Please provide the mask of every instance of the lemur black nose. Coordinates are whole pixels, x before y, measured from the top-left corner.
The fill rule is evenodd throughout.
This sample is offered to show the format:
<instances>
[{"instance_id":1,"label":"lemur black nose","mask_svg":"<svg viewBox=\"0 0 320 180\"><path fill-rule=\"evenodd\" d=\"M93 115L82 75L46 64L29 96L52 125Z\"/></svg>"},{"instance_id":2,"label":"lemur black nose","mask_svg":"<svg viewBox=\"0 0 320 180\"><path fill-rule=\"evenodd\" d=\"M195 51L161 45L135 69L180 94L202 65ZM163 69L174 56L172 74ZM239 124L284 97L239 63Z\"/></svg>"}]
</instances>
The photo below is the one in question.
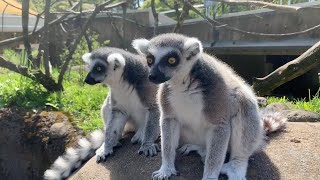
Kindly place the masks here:
<instances>
[{"instance_id":1,"label":"lemur black nose","mask_svg":"<svg viewBox=\"0 0 320 180\"><path fill-rule=\"evenodd\" d=\"M150 74L149 77L150 82L151 81L155 81L156 79L156 75L154 74Z\"/></svg>"}]
</instances>

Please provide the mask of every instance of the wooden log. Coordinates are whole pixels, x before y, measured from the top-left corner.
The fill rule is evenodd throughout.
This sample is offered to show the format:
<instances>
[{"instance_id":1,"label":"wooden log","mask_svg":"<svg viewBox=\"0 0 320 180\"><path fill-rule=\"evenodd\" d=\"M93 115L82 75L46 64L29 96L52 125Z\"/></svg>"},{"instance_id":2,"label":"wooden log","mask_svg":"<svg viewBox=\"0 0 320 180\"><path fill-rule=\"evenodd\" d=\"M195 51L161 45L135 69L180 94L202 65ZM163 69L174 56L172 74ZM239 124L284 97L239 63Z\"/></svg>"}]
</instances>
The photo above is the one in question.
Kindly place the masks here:
<instances>
[{"instance_id":1,"label":"wooden log","mask_svg":"<svg viewBox=\"0 0 320 180\"><path fill-rule=\"evenodd\" d=\"M257 94L261 96L268 95L276 88L285 83L307 72L320 65L320 41L314 45L304 53L297 58L285 64L274 71L265 77L261 78L255 78L253 81L253 88L257 93Z\"/></svg>"}]
</instances>

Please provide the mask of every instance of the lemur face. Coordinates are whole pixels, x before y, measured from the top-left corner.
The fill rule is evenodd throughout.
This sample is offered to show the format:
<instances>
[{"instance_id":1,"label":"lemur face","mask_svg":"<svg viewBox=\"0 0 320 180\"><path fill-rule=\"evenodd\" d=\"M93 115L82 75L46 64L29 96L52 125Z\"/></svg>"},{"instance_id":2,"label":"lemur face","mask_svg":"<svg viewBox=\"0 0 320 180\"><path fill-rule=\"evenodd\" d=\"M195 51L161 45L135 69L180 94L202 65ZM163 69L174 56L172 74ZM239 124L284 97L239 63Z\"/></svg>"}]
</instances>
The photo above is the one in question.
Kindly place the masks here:
<instances>
[{"instance_id":1,"label":"lemur face","mask_svg":"<svg viewBox=\"0 0 320 180\"><path fill-rule=\"evenodd\" d=\"M202 48L201 44L198 40L194 38L190 38L179 34L162 34L151 39L150 41L145 39L140 39L134 40L132 44L135 49L141 54L142 54L147 58L147 62L150 68L149 75L149 80L155 84L159 84L165 82L169 80L184 69L188 64L193 64L196 57L202 52Z\"/></svg>"},{"instance_id":2,"label":"lemur face","mask_svg":"<svg viewBox=\"0 0 320 180\"><path fill-rule=\"evenodd\" d=\"M82 56L83 61L85 61L88 65L89 63L89 72L86 77L85 79L85 83L92 85L99 83L102 83L107 81L108 77L112 78L119 73L115 72L118 71L123 67L125 62L124 58L121 54L117 53L113 53L108 55L98 56L97 54L87 53Z\"/></svg>"}]
</instances>

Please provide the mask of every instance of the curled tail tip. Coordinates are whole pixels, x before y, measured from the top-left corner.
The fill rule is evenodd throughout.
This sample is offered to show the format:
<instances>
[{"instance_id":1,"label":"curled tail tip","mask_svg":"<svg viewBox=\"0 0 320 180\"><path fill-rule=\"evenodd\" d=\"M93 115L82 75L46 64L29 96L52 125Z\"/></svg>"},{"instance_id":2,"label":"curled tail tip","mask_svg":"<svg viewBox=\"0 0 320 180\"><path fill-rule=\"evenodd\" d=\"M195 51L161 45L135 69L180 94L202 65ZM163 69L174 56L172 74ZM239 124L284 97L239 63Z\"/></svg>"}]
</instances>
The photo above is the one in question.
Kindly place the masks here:
<instances>
[{"instance_id":1,"label":"curled tail tip","mask_svg":"<svg viewBox=\"0 0 320 180\"><path fill-rule=\"evenodd\" d=\"M46 170L44 174L44 179L47 180L60 180L61 178L60 173L54 170L50 169L48 170Z\"/></svg>"},{"instance_id":2,"label":"curled tail tip","mask_svg":"<svg viewBox=\"0 0 320 180\"><path fill-rule=\"evenodd\" d=\"M69 177L73 170L79 168L81 165L82 161L88 159L86 158L90 158L89 156L93 154L92 152L101 146L104 140L104 134L102 130L97 130L89 134L88 140L86 137L79 139L76 148L71 147L66 149L66 151L63 155L58 157L49 169L45 171L44 175L44 179L49 180L57 180L64 179L68 177Z\"/></svg>"},{"instance_id":3,"label":"curled tail tip","mask_svg":"<svg viewBox=\"0 0 320 180\"><path fill-rule=\"evenodd\" d=\"M286 127L287 119L286 115L278 111L270 110L262 110L261 114L261 118L263 122L263 126L266 133L268 135L274 132L276 132L282 130Z\"/></svg>"}]
</instances>

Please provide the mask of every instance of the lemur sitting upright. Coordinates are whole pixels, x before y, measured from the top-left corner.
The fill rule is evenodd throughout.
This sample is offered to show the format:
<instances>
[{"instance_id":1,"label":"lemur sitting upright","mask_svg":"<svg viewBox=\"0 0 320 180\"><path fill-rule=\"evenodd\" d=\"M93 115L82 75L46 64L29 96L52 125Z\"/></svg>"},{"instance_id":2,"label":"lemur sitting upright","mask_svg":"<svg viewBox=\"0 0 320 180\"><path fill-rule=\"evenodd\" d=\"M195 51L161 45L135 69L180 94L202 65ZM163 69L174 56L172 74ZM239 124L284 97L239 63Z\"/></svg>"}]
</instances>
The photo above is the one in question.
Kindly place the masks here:
<instances>
[{"instance_id":1,"label":"lemur sitting upright","mask_svg":"<svg viewBox=\"0 0 320 180\"><path fill-rule=\"evenodd\" d=\"M162 162L161 168L152 175L154 179L167 179L172 175L176 175L175 161L176 151L179 145L183 145L178 150L184 154L188 154L191 151L195 150L203 157L204 165L203 180L209 180L218 179L220 172L228 175L229 180L245 180L248 163L248 158L256 151L260 149L264 138L264 133L263 124L266 123L265 128L270 132L282 127L286 119L282 116L273 116L274 112L264 111L260 114L256 97L250 86L227 65L216 58L209 55L203 52L202 44L198 39L178 34L170 34L162 34L149 40L145 39L138 39L133 41L133 46L138 52L146 57L150 69L149 74L149 78L153 83L160 84L158 96L158 101L160 105L160 118L161 140ZM223 164L228 148L230 152L230 159L228 163Z\"/></svg>"},{"instance_id":2,"label":"lemur sitting upright","mask_svg":"<svg viewBox=\"0 0 320 180\"><path fill-rule=\"evenodd\" d=\"M101 109L101 113L104 121L104 125L105 133L97 131L91 134L91 138L79 140L79 148L72 148L68 149L66 154L56 160L50 169L45 172L44 179L60 179L68 177L71 171L78 166L83 159L88 158L91 151L96 149L97 162L106 160L107 156L113 154L113 148L119 144L119 140L122 136L123 130L132 128L135 130L135 134L131 140L132 143L142 143L138 152L147 156L155 156L161 150L155 142L159 136L159 109L156 101L156 97L158 86L148 80L148 66L145 58L141 55L133 54L121 49L108 47L104 47L96 50L91 53L84 54L82 58L89 65L90 70L85 80L86 83L92 85L99 83L106 84L109 88L110 92Z\"/></svg>"}]
</instances>

